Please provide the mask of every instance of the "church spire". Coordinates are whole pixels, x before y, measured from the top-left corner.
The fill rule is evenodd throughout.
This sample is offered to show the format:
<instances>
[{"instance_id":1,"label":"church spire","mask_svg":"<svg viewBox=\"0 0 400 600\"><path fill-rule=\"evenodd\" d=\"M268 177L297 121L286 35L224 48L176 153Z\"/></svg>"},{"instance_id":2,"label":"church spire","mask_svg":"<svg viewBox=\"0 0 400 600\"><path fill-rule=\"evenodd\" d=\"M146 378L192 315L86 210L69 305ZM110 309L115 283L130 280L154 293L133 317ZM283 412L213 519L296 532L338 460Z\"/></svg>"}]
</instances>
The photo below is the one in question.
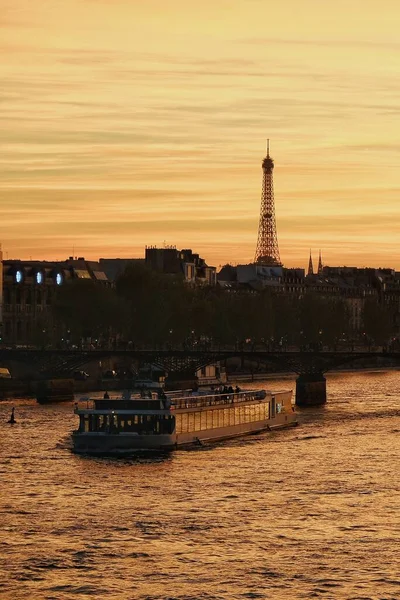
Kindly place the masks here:
<instances>
[{"instance_id":1,"label":"church spire","mask_svg":"<svg viewBox=\"0 0 400 600\"><path fill-rule=\"evenodd\" d=\"M311 253L311 249L310 248L309 264L308 268L308 272L307 275L309 276L314 274L313 267L312 257Z\"/></svg>"},{"instance_id":2,"label":"church spire","mask_svg":"<svg viewBox=\"0 0 400 600\"><path fill-rule=\"evenodd\" d=\"M319 254L318 271L318 275L322 275L323 273L323 267L321 255L321 250L319 250Z\"/></svg>"}]
</instances>

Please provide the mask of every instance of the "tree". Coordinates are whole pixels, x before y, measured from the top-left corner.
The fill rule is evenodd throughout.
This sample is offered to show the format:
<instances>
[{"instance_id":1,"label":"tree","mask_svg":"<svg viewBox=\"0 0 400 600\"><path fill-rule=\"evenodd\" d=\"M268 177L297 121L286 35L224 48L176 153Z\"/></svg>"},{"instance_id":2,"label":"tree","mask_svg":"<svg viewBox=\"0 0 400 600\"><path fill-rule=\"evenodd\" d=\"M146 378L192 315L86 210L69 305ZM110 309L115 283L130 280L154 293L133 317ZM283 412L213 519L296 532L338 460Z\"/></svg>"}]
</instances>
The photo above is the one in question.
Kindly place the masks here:
<instances>
[{"instance_id":1,"label":"tree","mask_svg":"<svg viewBox=\"0 0 400 600\"><path fill-rule=\"evenodd\" d=\"M391 316L386 306L379 304L376 299L368 298L365 303L363 310L363 322L364 332L369 340L378 345L382 345L387 343L392 332L392 321Z\"/></svg>"},{"instance_id":2,"label":"tree","mask_svg":"<svg viewBox=\"0 0 400 600\"><path fill-rule=\"evenodd\" d=\"M108 337L112 330L117 331L122 328L125 315L125 308L112 289L103 285L89 280L77 279L69 282L59 288L53 302L53 313L57 322L62 324L65 332L69 332L68 336L71 342L78 343L84 338L98 339L102 337Z\"/></svg>"}]
</instances>

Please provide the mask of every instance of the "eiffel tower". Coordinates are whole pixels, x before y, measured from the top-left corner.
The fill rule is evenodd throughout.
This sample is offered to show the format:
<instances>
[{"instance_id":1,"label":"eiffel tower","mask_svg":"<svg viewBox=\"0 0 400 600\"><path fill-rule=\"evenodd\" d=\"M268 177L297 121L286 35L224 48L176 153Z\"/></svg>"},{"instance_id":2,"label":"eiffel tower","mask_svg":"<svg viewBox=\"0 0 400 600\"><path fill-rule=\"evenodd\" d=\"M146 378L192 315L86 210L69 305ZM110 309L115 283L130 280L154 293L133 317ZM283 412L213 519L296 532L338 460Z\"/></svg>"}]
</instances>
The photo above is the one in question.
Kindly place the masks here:
<instances>
[{"instance_id":1,"label":"eiffel tower","mask_svg":"<svg viewBox=\"0 0 400 600\"><path fill-rule=\"evenodd\" d=\"M269 154L269 139L267 142L267 155L264 159L262 165L263 173L261 203L258 237L254 263L270 266L281 266L276 228L273 182L273 175L274 163Z\"/></svg>"}]
</instances>

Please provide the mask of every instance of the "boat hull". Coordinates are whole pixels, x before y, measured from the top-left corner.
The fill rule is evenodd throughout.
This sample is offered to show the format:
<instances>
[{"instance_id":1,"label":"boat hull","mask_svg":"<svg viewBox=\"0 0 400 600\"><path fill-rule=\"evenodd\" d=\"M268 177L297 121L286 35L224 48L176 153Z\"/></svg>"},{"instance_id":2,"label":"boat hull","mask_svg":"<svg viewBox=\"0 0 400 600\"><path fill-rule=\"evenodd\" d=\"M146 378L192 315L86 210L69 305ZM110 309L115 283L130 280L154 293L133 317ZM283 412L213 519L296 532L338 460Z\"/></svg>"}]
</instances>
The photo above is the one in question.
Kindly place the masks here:
<instances>
[{"instance_id":1,"label":"boat hull","mask_svg":"<svg viewBox=\"0 0 400 600\"><path fill-rule=\"evenodd\" d=\"M296 414L279 414L272 419L247 423L212 429L178 434L147 434L143 435L131 433L120 433L86 432L82 433L76 432L72 433L73 452L79 454L117 456L133 454L137 452L148 451L170 451L182 447L210 443L256 433L275 430L297 425Z\"/></svg>"}]
</instances>

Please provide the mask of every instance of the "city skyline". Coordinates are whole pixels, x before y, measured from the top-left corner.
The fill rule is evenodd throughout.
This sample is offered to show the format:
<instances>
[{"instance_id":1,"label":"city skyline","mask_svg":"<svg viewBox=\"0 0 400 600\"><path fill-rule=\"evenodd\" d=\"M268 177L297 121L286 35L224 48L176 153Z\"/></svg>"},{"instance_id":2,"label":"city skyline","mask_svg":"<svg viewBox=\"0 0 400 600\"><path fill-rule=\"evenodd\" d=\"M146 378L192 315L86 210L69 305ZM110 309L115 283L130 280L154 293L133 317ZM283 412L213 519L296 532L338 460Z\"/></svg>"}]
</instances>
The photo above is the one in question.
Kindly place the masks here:
<instances>
[{"instance_id":1,"label":"city skyline","mask_svg":"<svg viewBox=\"0 0 400 600\"><path fill-rule=\"evenodd\" d=\"M399 154L400 113L397 104L399 74L397 19L400 9L394 1L386 0L386 10L371 1L336 2L334 6L324 6L314 0L285 0L276 7L254 0L232 4L219 0L191 6L180 1L119 2L72 0L68 3L16 0L3 2L0 71L3 84L0 114L3 129L2 176L0 183L0 238L6 258L62 260L71 255L95 259L102 256L141 257L146 245L190 247L213 265L252 262L256 245L266 138L270 138L274 169L276 221L281 260L286 267L306 267L310 248L321 249L324 264L400 268L398 245L400 225L398 158Z\"/></svg>"}]
</instances>

